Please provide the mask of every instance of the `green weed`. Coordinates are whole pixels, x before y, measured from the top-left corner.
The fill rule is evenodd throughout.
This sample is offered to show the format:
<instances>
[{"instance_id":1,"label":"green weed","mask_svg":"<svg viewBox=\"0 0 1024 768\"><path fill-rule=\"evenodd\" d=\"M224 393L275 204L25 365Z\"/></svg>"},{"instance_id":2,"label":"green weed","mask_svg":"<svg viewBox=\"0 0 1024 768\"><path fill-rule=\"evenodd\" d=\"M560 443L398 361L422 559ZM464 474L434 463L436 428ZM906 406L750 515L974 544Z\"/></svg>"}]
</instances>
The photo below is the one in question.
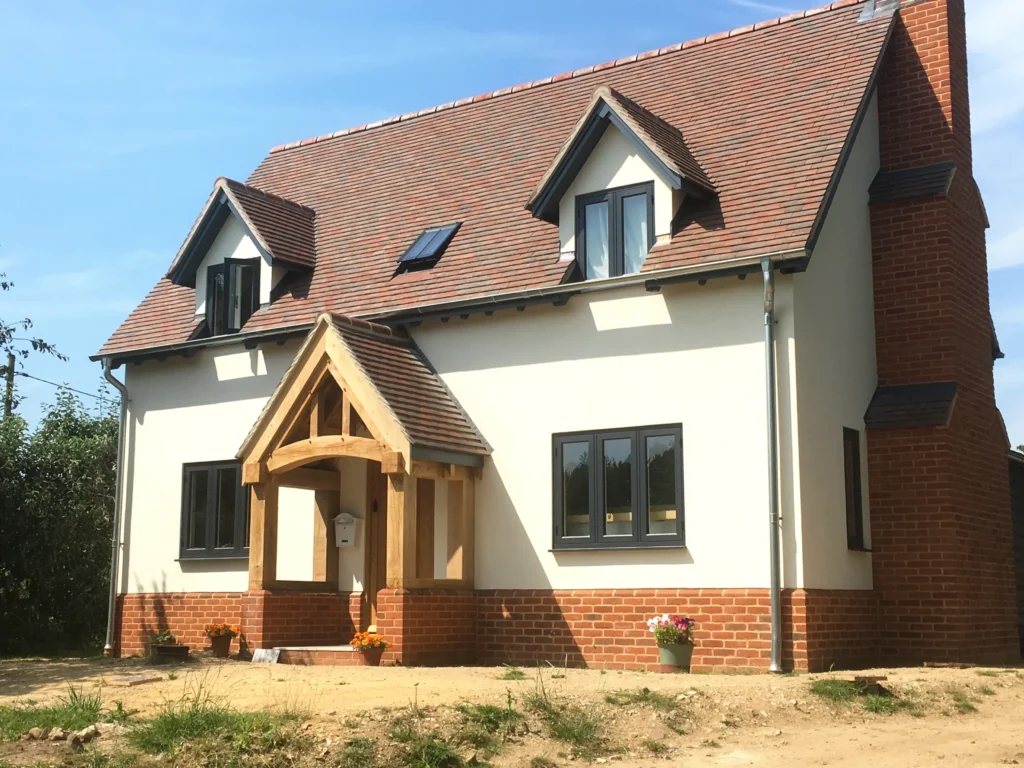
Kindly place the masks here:
<instances>
[{"instance_id":1,"label":"green weed","mask_svg":"<svg viewBox=\"0 0 1024 768\"><path fill-rule=\"evenodd\" d=\"M0 742L12 740L34 727L38 727L47 730L57 727L69 730L79 730L102 719L101 707L99 694L85 694L81 690L69 686L67 694L59 699L51 706L43 707L33 704L0 707Z\"/></svg>"},{"instance_id":2,"label":"green weed","mask_svg":"<svg viewBox=\"0 0 1024 768\"><path fill-rule=\"evenodd\" d=\"M604 698L606 703L616 706L641 705L649 706L653 709L664 711L671 711L677 708L677 700L673 697L644 687L635 691L618 691L606 694Z\"/></svg>"},{"instance_id":3,"label":"green weed","mask_svg":"<svg viewBox=\"0 0 1024 768\"><path fill-rule=\"evenodd\" d=\"M902 711L913 710L915 705L911 702L891 695L885 695L869 694L864 697L863 702L864 709L872 714L889 715Z\"/></svg>"},{"instance_id":4,"label":"green weed","mask_svg":"<svg viewBox=\"0 0 1024 768\"><path fill-rule=\"evenodd\" d=\"M509 681L518 681L525 680L527 676L523 670L514 666L506 666L504 672L498 679Z\"/></svg>"},{"instance_id":5,"label":"green weed","mask_svg":"<svg viewBox=\"0 0 1024 768\"><path fill-rule=\"evenodd\" d=\"M279 713L266 711L240 712L214 700L200 685L186 693L179 701L165 704L153 719L145 721L130 732L129 739L138 749L151 754L175 753L184 743L213 739L231 746L235 752L265 752L297 742L298 736L284 727L298 719L294 713Z\"/></svg>"},{"instance_id":6,"label":"green weed","mask_svg":"<svg viewBox=\"0 0 1024 768\"><path fill-rule=\"evenodd\" d=\"M855 683L827 678L814 681L810 684L810 692L834 704L849 704L861 693Z\"/></svg>"},{"instance_id":7,"label":"green weed","mask_svg":"<svg viewBox=\"0 0 1024 768\"><path fill-rule=\"evenodd\" d=\"M355 738L347 744L341 755L339 768L375 768L378 764L376 758L374 741L367 738Z\"/></svg>"},{"instance_id":8,"label":"green weed","mask_svg":"<svg viewBox=\"0 0 1024 768\"><path fill-rule=\"evenodd\" d=\"M644 747L650 752L655 755L663 755L668 752L669 748L664 742L648 739L643 742Z\"/></svg>"},{"instance_id":9,"label":"green weed","mask_svg":"<svg viewBox=\"0 0 1024 768\"><path fill-rule=\"evenodd\" d=\"M996 692L990 687L986 685L987 686L982 686L979 690L982 695L991 696L995 695Z\"/></svg>"},{"instance_id":10,"label":"green weed","mask_svg":"<svg viewBox=\"0 0 1024 768\"><path fill-rule=\"evenodd\" d=\"M978 711L966 693L959 690L951 689L949 692L952 699L954 708L961 714L968 714Z\"/></svg>"}]
</instances>

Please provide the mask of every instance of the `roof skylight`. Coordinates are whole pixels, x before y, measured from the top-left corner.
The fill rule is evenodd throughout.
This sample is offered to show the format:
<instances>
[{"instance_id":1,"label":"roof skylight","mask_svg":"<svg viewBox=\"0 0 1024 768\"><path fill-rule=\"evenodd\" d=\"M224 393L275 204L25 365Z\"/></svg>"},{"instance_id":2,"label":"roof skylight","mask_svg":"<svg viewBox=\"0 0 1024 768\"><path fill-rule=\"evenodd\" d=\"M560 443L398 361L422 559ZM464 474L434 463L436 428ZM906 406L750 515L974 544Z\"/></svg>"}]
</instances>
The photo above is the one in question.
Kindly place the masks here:
<instances>
[{"instance_id":1,"label":"roof skylight","mask_svg":"<svg viewBox=\"0 0 1024 768\"><path fill-rule=\"evenodd\" d=\"M421 234L407 251L400 257L398 273L429 268L439 259L461 225L461 221L444 226L428 228Z\"/></svg>"}]
</instances>

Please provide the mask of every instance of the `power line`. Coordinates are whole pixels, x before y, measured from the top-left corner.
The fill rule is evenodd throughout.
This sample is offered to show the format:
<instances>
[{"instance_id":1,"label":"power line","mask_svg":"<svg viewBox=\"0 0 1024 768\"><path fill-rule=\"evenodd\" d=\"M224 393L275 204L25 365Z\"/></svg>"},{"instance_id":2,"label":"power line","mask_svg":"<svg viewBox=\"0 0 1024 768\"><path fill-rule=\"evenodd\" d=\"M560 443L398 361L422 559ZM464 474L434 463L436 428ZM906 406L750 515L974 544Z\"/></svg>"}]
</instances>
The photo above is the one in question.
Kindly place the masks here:
<instances>
[{"instance_id":1,"label":"power line","mask_svg":"<svg viewBox=\"0 0 1024 768\"><path fill-rule=\"evenodd\" d=\"M64 384L57 383L39 378L23 372L15 371L15 375L33 380L89 397L105 402L114 404L117 401L95 394L75 389Z\"/></svg>"}]
</instances>

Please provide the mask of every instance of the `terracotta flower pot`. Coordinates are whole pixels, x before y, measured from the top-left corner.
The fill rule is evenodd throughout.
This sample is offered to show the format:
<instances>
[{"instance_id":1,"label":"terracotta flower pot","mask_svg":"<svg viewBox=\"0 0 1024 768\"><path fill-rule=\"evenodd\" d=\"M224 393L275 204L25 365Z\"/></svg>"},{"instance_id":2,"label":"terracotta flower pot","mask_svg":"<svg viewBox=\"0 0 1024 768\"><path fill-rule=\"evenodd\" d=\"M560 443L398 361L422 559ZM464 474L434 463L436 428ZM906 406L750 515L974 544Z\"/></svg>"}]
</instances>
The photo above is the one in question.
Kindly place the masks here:
<instances>
[{"instance_id":1,"label":"terracotta flower pot","mask_svg":"<svg viewBox=\"0 0 1024 768\"><path fill-rule=\"evenodd\" d=\"M210 638L213 655L218 658L228 658L230 651L230 647L232 638L229 636L215 636Z\"/></svg>"},{"instance_id":2,"label":"terracotta flower pot","mask_svg":"<svg viewBox=\"0 0 1024 768\"><path fill-rule=\"evenodd\" d=\"M659 644L659 650L660 664L659 671L663 673L673 673L683 670L689 672L694 648L693 643L681 643L679 644Z\"/></svg>"},{"instance_id":3,"label":"terracotta flower pot","mask_svg":"<svg viewBox=\"0 0 1024 768\"><path fill-rule=\"evenodd\" d=\"M378 647L376 648L366 648L360 649L360 658L361 656L363 666L371 666L375 667L380 666L385 649Z\"/></svg>"}]
</instances>

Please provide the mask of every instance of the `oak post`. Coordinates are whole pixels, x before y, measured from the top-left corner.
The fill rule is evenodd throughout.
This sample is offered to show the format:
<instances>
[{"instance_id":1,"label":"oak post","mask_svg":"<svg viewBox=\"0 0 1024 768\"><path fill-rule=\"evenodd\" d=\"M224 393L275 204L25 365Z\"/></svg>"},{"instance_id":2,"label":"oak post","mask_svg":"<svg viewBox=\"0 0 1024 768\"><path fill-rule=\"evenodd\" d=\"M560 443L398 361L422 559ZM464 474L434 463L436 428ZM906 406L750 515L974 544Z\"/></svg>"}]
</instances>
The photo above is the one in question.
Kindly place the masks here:
<instances>
[{"instance_id":1,"label":"oak post","mask_svg":"<svg viewBox=\"0 0 1024 768\"><path fill-rule=\"evenodd\" d=\"M265 482L251 485L250 523L249 590L268 590L276 578L278 527L278 480L272 476Z\"/></svg>"},{"instance_id":2,"label":"oak post","mask_svg":"<svg viewBox=\"0 0 1024 768\"><path fill-rule=\"evenodd\" d=\"M388 526L387 549L387 587L398 589L414 581L416 573L416 479L403 473L388 474Z\"/></svg>"},{"instance_id":3,"label":"oak post","mask_svg":"<svg viewBox=\"0 0 1024 768\"><path fill-rule=\"evenodd\" d=\"M338 582L339 559L336 543L334 520L338 513L339 505L339 493L331 491L321 490L315 492L314 537L313 550L313 572L312 581L317 582L324 582L332 589L337 588Z\"/></svg>"}]
</instances>

